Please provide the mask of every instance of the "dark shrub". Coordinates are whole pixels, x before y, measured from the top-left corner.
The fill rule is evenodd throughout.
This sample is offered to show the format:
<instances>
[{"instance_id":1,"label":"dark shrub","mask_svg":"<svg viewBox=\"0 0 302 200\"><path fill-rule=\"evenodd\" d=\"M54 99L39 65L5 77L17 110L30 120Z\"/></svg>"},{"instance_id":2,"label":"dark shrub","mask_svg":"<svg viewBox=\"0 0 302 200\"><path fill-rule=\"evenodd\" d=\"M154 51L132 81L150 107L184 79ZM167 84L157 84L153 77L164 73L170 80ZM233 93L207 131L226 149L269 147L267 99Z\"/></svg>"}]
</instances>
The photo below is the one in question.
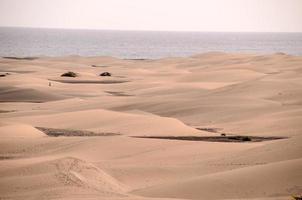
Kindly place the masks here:
<instances>
[{"instance_id":1,"label":"dark shrub","mask_svg":"<svg viewBox=\"0 0 302 200\"><path fill-rule=\"evenodd\" d=\"M65 77L77 77L77 74L74 72L69 71L69 72L64 73L60 76Z\"/></svg>"},{"instance_id":2,"label":"dark shrub","mask_svg":"<svg viewBox=\"0 0 302 200\"><path fill-rule=\"evenodd\" d=\"M5 74L0 74L0 77L4 77L11 74L9 73L3 73Z\"/></svg>"},{"instance_id":3,"label":"dark shrub","mask_svg":"<svg viewBox=\"0 0 302 200\"><path fill-rule=\"evenodd\" d=\"M111 73L107 72L104 72L99 75L101 76L111 76Z\"/></svg>"}]
</instances>

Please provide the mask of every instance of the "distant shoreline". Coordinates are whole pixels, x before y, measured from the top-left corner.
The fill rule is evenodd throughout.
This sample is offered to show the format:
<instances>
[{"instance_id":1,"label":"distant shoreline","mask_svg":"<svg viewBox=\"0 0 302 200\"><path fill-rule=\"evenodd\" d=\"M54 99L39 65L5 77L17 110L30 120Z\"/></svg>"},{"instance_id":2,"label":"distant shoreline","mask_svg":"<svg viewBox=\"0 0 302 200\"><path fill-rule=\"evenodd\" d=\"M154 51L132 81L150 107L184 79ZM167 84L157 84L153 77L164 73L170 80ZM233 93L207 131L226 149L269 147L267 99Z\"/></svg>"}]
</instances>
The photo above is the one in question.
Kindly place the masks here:
<instances>
[{"instance_id":1,"label":"distant shoreline","mask_svg":"<svg viewBox=\"0 0 302 200\"><path fill-rule=\"evenodd\" d=\"M287 54L283 52L267 53L261 53L245 52L241 53L237 52L224 52L210 51L208 52L198 53L188 56L169 57L155 58L122 58L114 56L101 55L91 56L72 55L52 56L43 55L37 56L4 56L0 57L0 58L4 59L15 60L26 61L30 61L37 60L43 58L63 58L61 59L68 58L76 57L83 58L106 58L106 57L120 60L131 61L154 61L164 59L168 59L187 58L194 57L204 55L204 56L211 55L219 54L224 55L222 54L228 55L232 54L236 55L257 56L267 56L282 55L286 56L301 57L298 55L293 55ZM107 66L102 66L92 65L92 67L109 67Z\"/></svg>"},{"instance_id":2,"label":"distant shoreline","mask_svg":"<svg viewBox=\"0 0 302 200\"><path fill-rule=\"evenodd\" d=\"M46 56L57 57L73 55L85 56L109 56L124 59L154 59L170 57L186 57L201 53L213 52L272 54L278 52L283 52L290 55L302 55L302 33L291 33L245 32L184 32L162 31L144 31L100 30L68 29L22 28L16 27L0 27L0 57L38 57L42 55Z\"/></svg>"}]
</instances>

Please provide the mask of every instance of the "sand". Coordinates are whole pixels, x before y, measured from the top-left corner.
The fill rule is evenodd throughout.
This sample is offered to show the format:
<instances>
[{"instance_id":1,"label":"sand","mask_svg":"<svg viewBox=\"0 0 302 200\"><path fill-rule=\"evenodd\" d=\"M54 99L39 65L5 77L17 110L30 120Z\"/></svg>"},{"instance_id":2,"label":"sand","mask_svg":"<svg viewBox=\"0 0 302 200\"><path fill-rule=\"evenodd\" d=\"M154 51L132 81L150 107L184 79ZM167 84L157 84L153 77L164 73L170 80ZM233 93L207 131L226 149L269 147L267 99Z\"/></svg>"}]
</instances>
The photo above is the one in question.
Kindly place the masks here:
<instances>
[{"instance_id":1,"label":"sand","mask_svg":"<svg viewBox=\"0 0 302 200\"><path fill-rule=\"evenodd\" d=\"M154 60L130 60L107 57L82 57L78 56L62 57L17 58L0 58L0 65L0 96L0 199L88 199L121 200L162 200L166 199L233 200L245 199L254 200L289 200L291 195L301 195L302 188L302 57L278 53L268 55L246 54L230 54L213 52L184 58L166 58ZM254 139L251 141L228 141L227 137L234 137ZM70 71L76 72L78 77L61 77L61 74ZM278 138L278 140L253 140L259 137L264 138ZM109 72L113 75L109 77L98 76L104 72ZM192 138L202 138L196 142ZM190 138L190 140L183 140L178 138ZM212 139L218 137L219 141Z\"/></svg>"}]
</instances>

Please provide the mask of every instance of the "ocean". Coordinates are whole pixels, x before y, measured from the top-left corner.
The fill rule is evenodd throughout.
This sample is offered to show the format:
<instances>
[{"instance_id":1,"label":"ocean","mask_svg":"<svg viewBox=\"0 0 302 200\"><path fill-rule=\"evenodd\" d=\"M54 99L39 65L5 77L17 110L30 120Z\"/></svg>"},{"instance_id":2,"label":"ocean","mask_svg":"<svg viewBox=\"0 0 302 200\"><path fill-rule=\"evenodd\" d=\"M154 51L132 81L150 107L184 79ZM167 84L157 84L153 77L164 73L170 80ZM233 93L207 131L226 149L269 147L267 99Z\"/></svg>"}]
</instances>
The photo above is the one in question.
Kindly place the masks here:
<instances>
[{"instance_id":1,"label":"ocean","mask_svg":"<svg viewBox=\"0 0 302 200\"><path fill-rule=\"evenodd\" d=\"M188 56L196 54L214 51L229 52L263 53L267 54L281 52L293 55L302 55L302 33L234 33L212 32L170 32L148 31L124 31L102 30L85 30L51 29L25 28L14 28L0 27L0 56L17 56L21 57L30 56L65 56L69 55L92 56L112 56L122 58L147 58L151 59L154 58L171 57Z\"/></svg>"}]
</instances>

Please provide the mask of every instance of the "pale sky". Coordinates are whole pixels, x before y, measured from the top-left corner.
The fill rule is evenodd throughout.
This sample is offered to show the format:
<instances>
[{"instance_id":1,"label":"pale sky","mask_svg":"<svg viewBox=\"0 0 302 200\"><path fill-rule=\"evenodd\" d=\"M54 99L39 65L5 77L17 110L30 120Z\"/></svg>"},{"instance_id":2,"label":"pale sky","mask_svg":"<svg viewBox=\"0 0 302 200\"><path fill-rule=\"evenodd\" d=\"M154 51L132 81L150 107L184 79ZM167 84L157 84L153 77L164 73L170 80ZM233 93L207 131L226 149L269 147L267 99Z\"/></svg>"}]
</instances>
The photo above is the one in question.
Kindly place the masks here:
<instances>
[{"instance_id":1,"label":"pale sky","mask_svg":"<svg viewBox=\"0 0 302 200\"><path fill-rule=\"evenodd\" d=\"M302 0L0 0L0 26L44 27L53 28L74 28L97 29L132 30L157 30L180 31L233 31L272 32L302 32Z\"/></svg>"}]
</instances>

